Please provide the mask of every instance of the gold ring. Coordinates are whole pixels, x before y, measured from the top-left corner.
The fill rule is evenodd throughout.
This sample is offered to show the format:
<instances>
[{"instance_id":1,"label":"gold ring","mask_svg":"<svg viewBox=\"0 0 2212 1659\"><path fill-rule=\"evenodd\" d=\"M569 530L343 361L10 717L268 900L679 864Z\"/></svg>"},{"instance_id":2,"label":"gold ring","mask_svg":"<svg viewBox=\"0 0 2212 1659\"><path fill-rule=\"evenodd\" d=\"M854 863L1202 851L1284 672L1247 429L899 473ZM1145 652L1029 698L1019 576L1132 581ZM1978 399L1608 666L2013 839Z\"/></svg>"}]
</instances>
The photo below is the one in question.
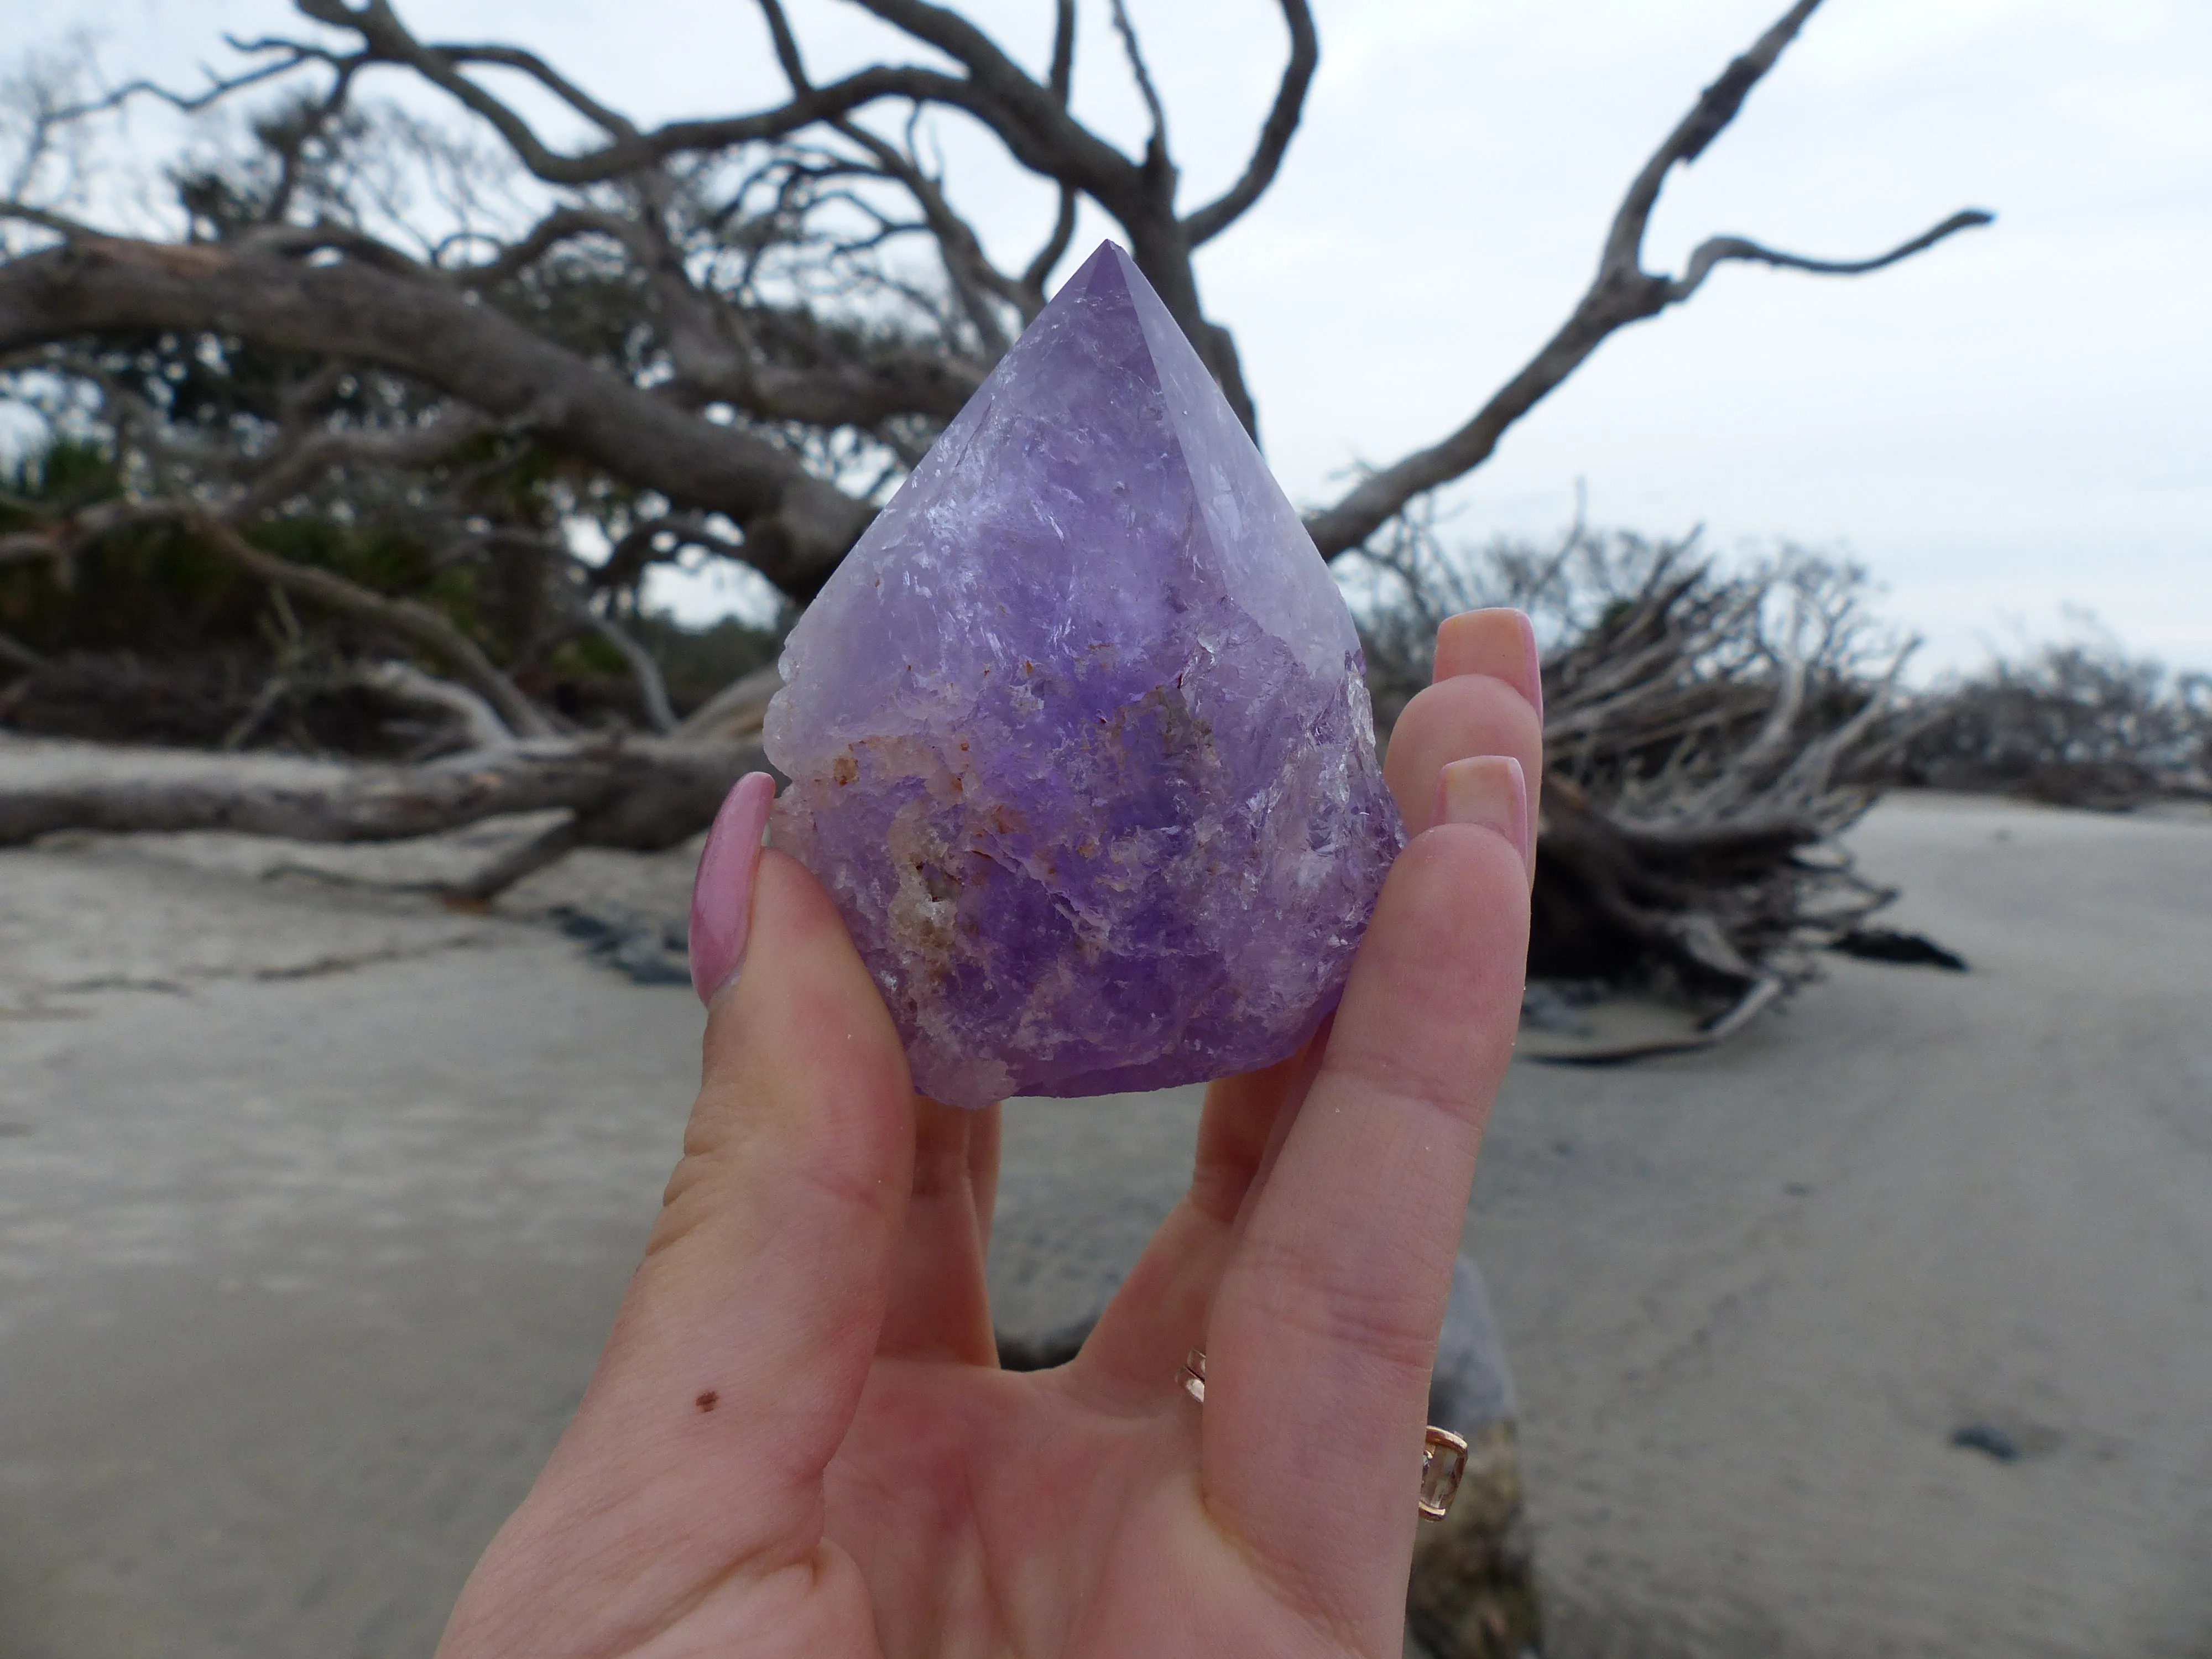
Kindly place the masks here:
<instances>
[{"instance_id":1,"label":"gold ring","mask_svg":"<svg viewBox=\"0 0 2212 1659\"><path fill-rule=\"evenodd\" d=\"M1469 1449L1468 1441L1460 1435L1432 1425L1425 1429L1417 1505L1425 1521L1441 1521L1446 1517L1463 1478ZM1184 1391L1202 1407L1206 1390L1206 1357L1202 1350L1194 1349L1189 1351L1177 1376Z\"/></svg>"}]
</instances>

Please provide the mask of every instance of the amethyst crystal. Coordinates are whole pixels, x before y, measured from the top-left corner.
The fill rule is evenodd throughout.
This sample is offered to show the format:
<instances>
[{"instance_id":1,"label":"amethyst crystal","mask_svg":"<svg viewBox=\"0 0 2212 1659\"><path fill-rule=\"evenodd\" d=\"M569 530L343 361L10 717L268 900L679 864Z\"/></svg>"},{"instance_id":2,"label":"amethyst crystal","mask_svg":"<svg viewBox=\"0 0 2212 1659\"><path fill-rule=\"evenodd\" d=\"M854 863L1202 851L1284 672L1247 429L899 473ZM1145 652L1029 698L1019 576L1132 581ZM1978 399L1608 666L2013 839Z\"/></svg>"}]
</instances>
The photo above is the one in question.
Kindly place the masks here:
<instances>
[{"instance_id":1,"label":"amethyst crystal","mask_svg":"<svg viewBox=\"0 0 2212 1659\"><path fill-rule=\"evenodd\" d=\"M1292 1053L1336 1000L1403 828L1378 766L1357 633L1326 565L1194 351L1128 256L1106 243L1060 291L876 519L789 636L765 737L769 756L793 781L773 810L771 841L812 869L831 894L903 1035L917 1089L949 1103L978 1106L1012 1093L1076 1096L1164 1086L1261 1066Z\"/></svg>"}]
</instances>

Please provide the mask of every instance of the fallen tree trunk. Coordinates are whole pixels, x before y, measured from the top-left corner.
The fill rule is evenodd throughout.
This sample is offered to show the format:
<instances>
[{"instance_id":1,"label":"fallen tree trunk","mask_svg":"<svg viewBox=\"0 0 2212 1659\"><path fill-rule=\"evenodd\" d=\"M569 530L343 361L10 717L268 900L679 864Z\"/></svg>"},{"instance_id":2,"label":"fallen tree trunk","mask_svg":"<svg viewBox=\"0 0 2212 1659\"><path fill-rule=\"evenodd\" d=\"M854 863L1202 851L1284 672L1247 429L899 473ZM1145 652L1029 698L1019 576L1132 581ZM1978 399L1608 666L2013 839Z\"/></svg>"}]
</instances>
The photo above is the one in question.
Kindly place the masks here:
<instances>
[{"instance_id":1,"label":"fallen tree trunk","mask_svg":"<svg viewBox=\"0 0 2212 1659\"><path fill-rule=\"evenodd\" d=\"M708 826L735 779L767 763L757 741L674 742L629 738L582 741L543 740L480 749L415 766L362 765L323 781L259 782L213 767L204 775L117 776L0 789L0 846L21 845L64 829L119 832L223 830L313 842L387 842L441 833L495 817L563 809L571 817L530 845L540 856L507 855L455 895L483 900L569 849L589 846L653 852L676 845Z\"/></svg>"}]
</instances>

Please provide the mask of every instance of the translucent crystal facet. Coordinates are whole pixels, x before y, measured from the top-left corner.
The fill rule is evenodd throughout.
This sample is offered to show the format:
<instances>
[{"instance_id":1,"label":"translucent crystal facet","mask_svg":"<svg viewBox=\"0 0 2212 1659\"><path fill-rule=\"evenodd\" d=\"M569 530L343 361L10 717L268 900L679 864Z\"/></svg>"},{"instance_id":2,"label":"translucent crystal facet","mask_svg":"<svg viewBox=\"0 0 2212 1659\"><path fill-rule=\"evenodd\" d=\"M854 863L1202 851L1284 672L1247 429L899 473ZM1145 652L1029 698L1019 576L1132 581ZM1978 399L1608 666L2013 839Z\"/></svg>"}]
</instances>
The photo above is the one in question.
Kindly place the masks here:
<instances>
[{"instance_id":1,"label":"translucent crystal facet","mask_svg":"<svg viewBox=\"0 0 2212 1659\"><path fill-rule=\"evenodd\" d=\"M949 1103L977 1106L1012 1093L1077 1096L1164 1086L1267 1065L1295 1050L1335 1000L1403 829L1377 766L1357 634L1326 565L1197 356L1127 255L1107 243L1065 285L918 465L790 634L765 737L769 758L793 780L771 816L771 841L812 869L831 894L903 1035L917 1089Z\"/></svg>"}]
</instances>

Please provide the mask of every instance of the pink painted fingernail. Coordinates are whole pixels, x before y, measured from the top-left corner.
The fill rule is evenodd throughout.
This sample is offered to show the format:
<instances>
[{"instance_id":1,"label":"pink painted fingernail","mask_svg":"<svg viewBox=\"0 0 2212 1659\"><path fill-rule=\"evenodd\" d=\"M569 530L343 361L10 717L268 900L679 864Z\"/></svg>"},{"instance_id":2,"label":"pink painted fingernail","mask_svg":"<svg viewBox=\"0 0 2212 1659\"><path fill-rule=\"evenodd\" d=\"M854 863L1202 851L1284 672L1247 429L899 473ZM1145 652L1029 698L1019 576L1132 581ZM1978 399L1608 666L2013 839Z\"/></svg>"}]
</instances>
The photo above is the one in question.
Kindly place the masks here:
<instances>
[{"instance_id":1,"label":"pink painted fingernail","mask_svg":"<svg viewBox=\"0 0 2212 1659\"><path fill-rule=\"evenodd\" d=\"M1432 822L1483 824L1498 830L1517 849L1526 867L1530 859L1529 807L1524 775L1517 759L1503 756L1481 756L1447 763L1440 771Z\"/></svg>"},{"instance_id":2,"label":"pink painted fingernail","mask_svg":"<svg viewBox=\"0 0 2212 1659\"><path fill-rule=\"evenodd\" d=\"M1513 685L1534 706L1540 720L1543 707L1540 656L1529 617L1518 610L1503 607L1459 613L1439 624L1431 678L1437 682L1467 674L1486 673Z\"/></svg>"},{"instance_id":3,"label":"pink painted fingernail","mask_svg":"<svg viewBox=\"0 0 2212 1659\"><path fill-rule=\"evenodd\" d=\"M751 892L769 810L775 798L775 781L769 773L755 771L739 778L720 808L702 854L693 890L690 922L689 951L694 989L704 1004L735 976L743 963L747 941Z\"/></svg>"}]
</instances>

